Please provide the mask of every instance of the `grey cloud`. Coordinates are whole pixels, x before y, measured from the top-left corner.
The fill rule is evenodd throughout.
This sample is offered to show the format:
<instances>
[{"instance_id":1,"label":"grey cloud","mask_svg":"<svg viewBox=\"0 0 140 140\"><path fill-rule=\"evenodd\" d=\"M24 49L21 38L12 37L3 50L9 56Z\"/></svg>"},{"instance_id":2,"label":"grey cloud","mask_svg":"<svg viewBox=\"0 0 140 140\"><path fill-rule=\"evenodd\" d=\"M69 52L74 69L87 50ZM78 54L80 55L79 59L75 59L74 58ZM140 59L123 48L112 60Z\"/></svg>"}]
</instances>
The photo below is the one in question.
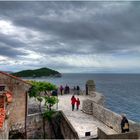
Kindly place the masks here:
<instances>
[{"instance_id":1,"label":"grey cloud","mask_svg":"<svg viewBox=\"0 0 140 140\"><path fill-rule=\"evenodd\" d=\"M14 36L5 35L0 33L0 43L6 45L10 46L14 48L24 48L25 47L25 43L20 41L18 38L17 40L15 36L13 37Z\"/></svg>"},{"instance_id":2,"label":"grey cloud","mask_svg":"<svg viewBox=\"0 0 140 140\"><path fill-rule=\"evenodd\" d=\"M25 47L25 43L20 41L21 40L16 39L15 36L11 36L0 33L0 55L9 57L14 58L19 57L21 55L27 55L26 53L21 51L20 49Z\"/></svg>"},{"instance_id":3,"label":"grey cloud","mask_svg":"<svg viewBox=\"0 0 140 140\"><path fill-rule=\"evenodd\" d=\"M50 57L55 57L55 55L68 55L75 54L79 55L81 54L86 56L90 54L101 54L106 55L111 54L115 54L123 52L129 53L132 52L137 52L139 55L140 47L140 32L139 28L140 22L140 2L97 2L93 1L89 2L78 2L80 1L72 2L53 2L47 1L37 2L31 1L29 2L25 1L20 2L0 2L0 19L12 21L13 25L19 28L23 26L26 30L26 35L30 43L29 45L25 42L10 36L7 37L0 34L0 45L4 44L1 48L7 48L7 50L0 53L0 54L14 56L23 55L27 55L19 49L22 48L33 51L42 55L50 55ZM27 30L34 31L38 33L37 39L31 39ZM63 67L69 67L65 63ZM47 35L51 36L48 40ZM59 64L59 66L63 65Z\"/></svg>"},{"instance_id":4,"label":"grey cloud","mask_svg":"<svg viewBox=\"0 0 140 140\"><path fill-rule=\"evenodd\" d=\"M107 10L108 9L103 9L98 13L92 15L92 12L90 16L86 14L80 15L80 18L77 20L70 19L72 20L66 22L65 17L61 19L61 14L59 13L65 12L66 8L62 8L62 3L56 3L52 5L53 9L55 7L57 10L59 14L58 15L55 11L55 14L57 14L57 18L55 17L57 19L49 19L46 15L42 15L47 17L43 19L35 13L32 15L20 17L16 18L13 22L17 25L19 26L23 26L27 28L31 28L38 31L43 32L47 34L51 34L58 37L62 41L66 40L69 47L70 42L71 43L75 44L74 43L79 40L83 40L88 43L86 44L91 44L95 53L99 53L103 53L102 49L103 50L105 50L104 53L107 53L111 51L111 50L115 52L115 50L117 51L123 49L128 49L133 46L137 45L140 43L139 38L140 34L139 27L140 20L140 16L138 12L140 8L139 7L135 8L135 3L130 6L130 4L127 9L127 2L126 5L125 7L125 2L121 5L124 5L125 9L124 11L119 12L119 9L115 14L115 9L109 13L103 10ZM86 4L86 3L84 3L78 7L82 8L86 8L88 12L88 8ZM73 5L72 10L76 10L76 6L73 2ZM93 12L95 7L93 1L90 5L93 5ZM67 3L63 4L63 6L66 7ZM82 45L81 43L81 47L85 47ZM76 13L74 14L80 14L78 13L74 12ZM100 2L97 4L100 5ZM47 12L47 7L46 10ZM54 43L55 45L55 40ZM61 46L60 49L61 51Z\"/></svg>"},{"instance_id":5,"label":"grey cloud","mask_svg":"<svg viewBox=\"0 0 140 140\"><path fill-rule=\"evenodd\" d=\"M4 46L4 45L0 43L0 55L5 56L11 58L16 58L20 56L21 55L25 55L27 54L23 52L14 48L8 47L9 46Z\"/></svg>"}]
</instances>

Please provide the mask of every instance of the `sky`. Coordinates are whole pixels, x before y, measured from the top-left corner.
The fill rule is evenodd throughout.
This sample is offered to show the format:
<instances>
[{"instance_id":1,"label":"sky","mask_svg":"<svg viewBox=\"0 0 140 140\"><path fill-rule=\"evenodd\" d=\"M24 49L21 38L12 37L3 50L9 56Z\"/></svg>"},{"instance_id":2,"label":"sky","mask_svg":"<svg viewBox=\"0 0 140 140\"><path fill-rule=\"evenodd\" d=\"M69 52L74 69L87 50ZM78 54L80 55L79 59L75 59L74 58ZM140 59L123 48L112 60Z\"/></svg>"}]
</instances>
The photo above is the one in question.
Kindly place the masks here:
<instances>
[{"instance_id":1,"label":"sky","mask_svg":"<svg viewBox=\"0 0 140 140\"><path fill-rule=\"evenodd\" d=\"M107 2L103 1L29 1L0 1L0 70L5 71L18 71L28 69L37 69L43 67L51 68L63 73L140 73L140 1L135 2L129 1L120 2L114 1Z\"/></svg>"}]
</instances>

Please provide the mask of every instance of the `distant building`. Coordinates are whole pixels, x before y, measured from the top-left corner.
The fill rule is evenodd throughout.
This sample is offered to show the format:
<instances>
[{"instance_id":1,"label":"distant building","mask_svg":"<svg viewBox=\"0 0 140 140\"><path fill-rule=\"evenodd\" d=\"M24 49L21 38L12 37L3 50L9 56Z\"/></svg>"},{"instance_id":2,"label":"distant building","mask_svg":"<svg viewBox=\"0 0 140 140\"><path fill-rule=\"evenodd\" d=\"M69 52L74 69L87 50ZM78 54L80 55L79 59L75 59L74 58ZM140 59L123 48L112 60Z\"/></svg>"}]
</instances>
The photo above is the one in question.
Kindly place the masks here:
<instances>
[{"instance_id":1,"label":"distant building","mask_svg":"<svg viewBox=\"0 0 140 140\"><path fill-rule=\"evenodd\" d=\"M8 138L9 132L12 132L17 131L25 136L26 136L26 123L28 108L28 92L31 86L29 83L21 79L6 73L0 71L0 138Z\"/></svg>"}]
</instances>

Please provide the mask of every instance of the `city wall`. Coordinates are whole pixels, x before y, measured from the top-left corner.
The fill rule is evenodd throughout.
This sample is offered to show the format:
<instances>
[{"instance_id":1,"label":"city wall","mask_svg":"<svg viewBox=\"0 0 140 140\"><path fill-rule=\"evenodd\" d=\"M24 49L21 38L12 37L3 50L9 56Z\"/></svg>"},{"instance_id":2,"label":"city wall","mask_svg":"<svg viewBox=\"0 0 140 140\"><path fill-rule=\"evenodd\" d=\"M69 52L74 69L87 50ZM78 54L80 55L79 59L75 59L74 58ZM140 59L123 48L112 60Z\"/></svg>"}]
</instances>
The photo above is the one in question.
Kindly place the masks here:
<instances>
[{"instance_id":1,"label":"city wall","mask_svg":"<svg viewBox=\"0 0 140 140\"><path fill-rule=\"evenodd\" d=\"M95 117L102 122L108 126L113 129L117 132L120 133L121 131L120 125L121 121L121 116L114 112L106 108L101 105L97 104L96 102L91 99L86 99L88 100L84 100L83 103L82 109L85 113L93 115L93 117ZM140 130L140 124L132 121L130 120L129 119L130 128L130 132L134 132L135 131Z\"/></svg>"},{"instance_id":2,"label":"city wall","mask_svg":"<svg viewBox=\"0 0 140 140\"><path fill-rule=\"evenodd\" d=\"M0 131L0 139L8 139L9 137L9 129L8 120L6 119L3 127Z\"/></svg>"},{"instance_id":3,"label":"city wall","mask_svg":"<svg viewBox=\"0 0 140 140\"><path fill-rule=\"evenodd\" d=\"M105 132L98 128L98 139L140 139L140 131L130 132L126 133L116 134L109 135L105 133Z\"/></svg>"},{"instance_id":4,"label":"city wall","mask_svg":"<svg viewBox=\"0 0 140 140\"><path fill-rule=\"evenodd\" d=\"M51 123L47 120L45 120L45 138L48 139L78 139L78 135L77 133L66 117L62 111L60 111L53 116ZM27 138L30 139L35 139L39 138L42 139L44 138L43 123L43 119L41 115L42 114L37 113L36 114L32 114L28 115L27 120Z\"/></svg>"}]
</instances>

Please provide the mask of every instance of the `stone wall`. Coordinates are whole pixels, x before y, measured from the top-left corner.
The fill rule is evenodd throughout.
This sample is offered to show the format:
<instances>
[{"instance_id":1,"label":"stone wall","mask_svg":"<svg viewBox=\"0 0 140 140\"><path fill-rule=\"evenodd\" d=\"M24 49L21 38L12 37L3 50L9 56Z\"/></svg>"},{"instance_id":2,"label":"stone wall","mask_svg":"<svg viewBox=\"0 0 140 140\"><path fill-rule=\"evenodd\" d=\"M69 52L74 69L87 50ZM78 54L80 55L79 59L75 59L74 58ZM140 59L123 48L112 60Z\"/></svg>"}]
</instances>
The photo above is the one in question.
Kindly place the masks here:
<instances>
[{"instance_id":1,"label":"stone wall","mask_svg":"<svg viewBox=\"0 0 140 140\"><path fill-rule=\"evenodd\" d=\"M43 139L44 134L43 131L43 122L41 114L37 113L36 114L32 114L27 116L27 130L26 131L27 139ZM47 125L47 122L46 123Z\"/></svg>"},{"instance_id":2,"label":"stone wall","mask_svg":"<svg viewBox=\"0 0 140 140\"><path fill-rule=\"evenodd\" d=\"M92 115L93 113L93 106L92 108L93 101L89 99L85 100L83 100L82 105L82 111L87 114Z\"/></svg>"},{"instance_id":3,"label":"stone wall","mask_svg":"<svg viewBox=\"0 0 140 140\"><path fill-rule=\"evenodd\" d=\"M88 100L84 100L83 103L82 108L83 112L88 113L86 114L91 114L99 120L105 124L109 127L113 129L119 133L121 132L120 124L121 122L121 116L118 114L106 108L101 105L100 105L93 100L91 99L86 99ZM140 130L140 124L132 121L130 120L129 119L130 128L130 132L131 132L135 131Z\"/></svg>"},{"instance_id":4,"label":"stone wall","mask_svg":"<svg viewBox=\"0 0 140 140\"><path fill-rule=\"evenodd\" d=\"M86 83L86 95L94 95L94 93L96 90L95 82L92 80L88 80Z\"/></svg>"},{"instance_id":5,"label":"stone wall","mask_svg":"<svg viewBox=\"0 0 140 140\"><path fill-rule=\"evenodd\" d=\"M94 102L93 103L92 105L93 109L93 116L97 118L97 119L101 121L111 128L120 133L121 131L120 125L121 121L121 116L114 112ZM130 132L137 131L135 130L140 130L140 124L137 123L130 120L129 119L130 128Z\"/></svg>"},{"instance_id":6,"label":"stone wall","mask_svg":"<svg viewBox=\"0 0 140 140\"><path fill-rule=\"evenodd\" d=\"M94 92L94 96L89 96L89 99L84 100L82 103L82 111L87 114L91 114L89 115L93 114L93 105L92 107L93 102L98 103L96 104L104 105L104 100L105 100L103 95L97 92Z\"/></svg>"},{"instance_id":7,"label":"stone wall","mask_svg":"<svg viewBox=\"0 0 140 140\"><path fill-rule=\"evenodd\" d=\"M140 139L140 131L132 132L118 134L114 134L110 135L106 134L105 132L98 128L98 139Z\"/></svg>"},{"instance_id":8,"label":"stone wall","mask_svg":"<svg viewBox=\"0 0 140 140\"><path fill-rule=\"evenodd\" d=\"M53 116L51 123L51 126L50 124L46 119L45 122L45 138L50 139L78 139L78 135L77 133L70 123L67 119L63 112L61 111L57 113ZM32 115L28 115L27 124L27 138L30 139L43 139L44 134L43 129L43 122L41 114L30 114Z\"/></svg>"},{"instance_id":9,"label":"stone wall","mask_svg":"<svg viewBox=\"0 0 140 140\"><path fill-rule=\"evenodd\" d=\"M62 116L62 119L60 124L61 132L65 140L66 139L78 139L79 138L77 133L69 121L66 117L64 113L62 111L60 112Z\"/></svg>"},{"instance_id":10,"label":"stone wall","mask_svg":"<svg viewBox=\"0 0 140 140\"><path fill-rule=\"evenodd\" d=\"M8 139L9 137L9 129L8 120L6 119L5 121L2 129L0 129L0 139Z\"/></svg>"},{"instance_id":11,"label":"stone wall","mask_svg":"<svg viewBox=\"0 0 140 140\"><path fill-rule=\"evenodd\" d=\"M27 92L30 87L30 85L23 81L13 76L6 74L4 74L0 72L0 84L2 84L6 86L6 88L12 92L13 100L11 104L10 102L6 109L7 110L9 111L9 121L10 131L16 130L20 130L25 131L25 127L26 111L26 96Z\"/></svg>"}]
</instances>

